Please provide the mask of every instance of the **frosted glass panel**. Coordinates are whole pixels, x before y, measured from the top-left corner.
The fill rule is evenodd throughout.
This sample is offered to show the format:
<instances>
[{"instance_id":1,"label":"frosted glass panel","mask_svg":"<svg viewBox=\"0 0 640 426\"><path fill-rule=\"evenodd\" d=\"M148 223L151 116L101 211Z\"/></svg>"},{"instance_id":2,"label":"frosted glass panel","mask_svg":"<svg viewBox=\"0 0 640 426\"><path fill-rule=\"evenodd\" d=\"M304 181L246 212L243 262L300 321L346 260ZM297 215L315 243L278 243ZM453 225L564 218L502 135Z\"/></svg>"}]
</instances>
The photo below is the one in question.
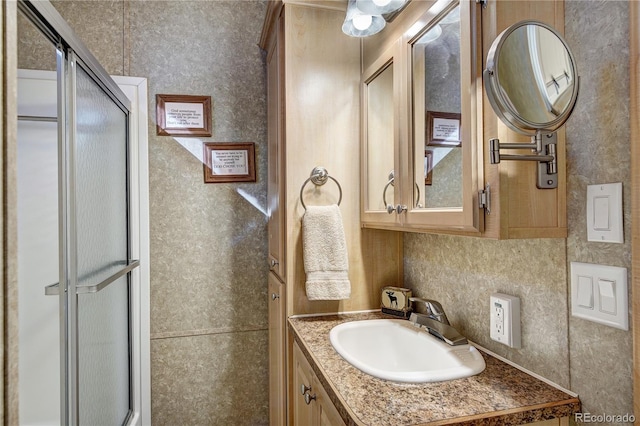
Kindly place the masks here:
<instances>
[{"instance_id":1,"label":"frosted glass panel","mask_svg":"<svg viewBox=\"0 0 640 426\"><path fill-rule=\"evenodd\" d=\"M126 115L79 66L77 80L76 186L78 251L78 271L79 285L97 284L123 267L127 259L126 146Z\"/></svg>"},{"instance_id":2,"label":"frosted glass panel","mask_svg":"<svg viewBox=\"0 0 640 426\"><path fill-rule=\"evenodd\" d=\"M78 68L76 90L76 191L78 286L96 285L123 268L128 258L127 206L127 170L126 115L79 66ZM129 293L128 276L124 276L97 293L78 295L78 339L79 425L108 425L123 424L130 408L129 384L130 368L129 345Z\"/></svg>"},{"instance_id":3,"label":"frosted glass panel","mask_svg":"<svg viewBox=\"0 0 640 426\"><path fill-rule=\"evenodd\" d=\"M79 376L79 425L122 425L129 411L129 321L128 298L129 293L128 278L124 276L97 293L78 295L78 320L79 324L78 341Z\"/></svg>"}]
</instances>

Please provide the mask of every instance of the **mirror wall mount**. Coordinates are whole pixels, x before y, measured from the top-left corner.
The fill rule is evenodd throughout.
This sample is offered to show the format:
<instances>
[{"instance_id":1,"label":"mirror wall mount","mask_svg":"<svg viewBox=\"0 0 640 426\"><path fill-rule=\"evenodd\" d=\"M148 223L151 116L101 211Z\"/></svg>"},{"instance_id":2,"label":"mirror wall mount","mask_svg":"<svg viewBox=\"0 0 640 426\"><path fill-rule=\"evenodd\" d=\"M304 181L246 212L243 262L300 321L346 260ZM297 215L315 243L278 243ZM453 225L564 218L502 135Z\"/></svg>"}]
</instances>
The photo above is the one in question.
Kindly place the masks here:
<instances>
[{"instance_id":1,"label":"mirror wall mount","mask_svg":"<svg viewBox=\"0 0 640 426\"><path fill-rule=\"evenodd\" d=\"M565 41L554 29L543 23L529 20L517 23L503 31L493 43L487 57L487 65L483 75L488 99L498 117L512 130L532 137L532 143L502 143L497 139L489 140L491 164L498 164L502 160L539 161L537 185L540 189L557 188L557 148L555 131L563 125L572 113L577 99L579 84L579 79L575 61ZM499 153L501 149L529 149L533 152L528 155L512 155Z\"/></svg>"},{"instance_id":2,"label":"mirror wall mount","mask_svg":"<svg viewBox=\"0 0 640 426\"><path fill-rule=\"evenodd\" d=\"M540 189L550 189L557 188L558 183L557 176L557 137L556 132L547 133L537 132L532 138L532 143L500 143L499 139L493 138L489 140L490 164L498 164L503 160L538 161L537 186ZM533 154L527 155L503 154L499 153L501 148L508 149L530 149Z\"/></svg>"}]
</instances>

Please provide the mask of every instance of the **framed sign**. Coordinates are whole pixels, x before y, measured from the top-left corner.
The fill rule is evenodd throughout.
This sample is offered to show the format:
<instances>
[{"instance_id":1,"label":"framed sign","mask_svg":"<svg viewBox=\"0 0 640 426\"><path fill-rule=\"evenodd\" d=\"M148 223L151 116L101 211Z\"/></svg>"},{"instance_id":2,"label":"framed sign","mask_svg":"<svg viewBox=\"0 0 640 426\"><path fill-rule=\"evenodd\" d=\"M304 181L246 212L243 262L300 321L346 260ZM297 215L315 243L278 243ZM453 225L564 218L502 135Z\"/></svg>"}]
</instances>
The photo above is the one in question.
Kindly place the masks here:
<instances>
[{"instance_id":1,"label":"framed sign","mask_svg":"<svg viewBox=\"0 0 640 426\"><path fill-rule=\"evenodd\" d=\"M175 95L156 94L156 112L157 134L167 136L175 135L179 136L212 136L211 96Z\"/></svg>"},{"instance_id":2,"label":"framed sign","mask_svg":"<svg viewBox=\"0 0 640 426\"><path fill-rule=\"evenodd\" d=\"M457 113L450 113L427 111L426 146L461 147L461 114Z\"/></svg>"},{"instance_id":3,"label":"framed sign","mask_svg":"<svg viewBox=\"0 0 640 426\"><path fill-rule=\"evenodd\" d=\"M204 183L246 182L256 182L255 157L255 148L254 143L248 142L246 143L203 143L204 165L203 164L204 173Z\"/></svg>"},{"instance_id":4,"label":"framed sign","mask_svg":"<svg viewBox=\"0 0 640 426\"><path fill-rule=\"evenodd\" d=\"M425 184L426 185L432 185L433 158L433 151L429 150L425 150L424 166Z\"/></svg>"}]
</instances>

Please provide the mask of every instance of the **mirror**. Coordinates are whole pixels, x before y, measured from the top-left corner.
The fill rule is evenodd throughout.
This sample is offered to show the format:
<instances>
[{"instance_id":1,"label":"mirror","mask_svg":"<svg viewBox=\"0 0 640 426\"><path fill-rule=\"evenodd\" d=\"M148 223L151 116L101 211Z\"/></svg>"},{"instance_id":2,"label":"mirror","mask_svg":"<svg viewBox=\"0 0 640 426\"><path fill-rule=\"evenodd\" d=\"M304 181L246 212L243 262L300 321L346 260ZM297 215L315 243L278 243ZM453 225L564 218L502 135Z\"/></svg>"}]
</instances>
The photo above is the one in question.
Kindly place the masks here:
<instances>
[{"instance_id":1,"label":"mirror","mask_svg":"<svg viewBox=\"0 0 640 426\"><path fill-rule=\"evenodd\" d=\"M367 194L365 207L367 211L379 211L386 210L386 205L383 201L384 197L389 203L394 204L395 194L389 171L394 169L394 107L393 76L393 62L386 64L365 82L367 112L366 117L367 145L366 160Z\"/></svg>"},{"instance_id":2,"label":"mirror","mask_svg":"<svg viewBox=\"0 0 640 426\"><path fill-rule=\"evenodd\" d=\"M412 45L412 62L414 117L414 177L417 189L414 193L414 208L463 208L463 173L461 77L461 39L460 6L454 4L452 8L433 23Z\"/></svg>"},{"instance_id":3,"label":"mirror","mask_svg":"<svg viewBox=\"0 0 640 426\"><path fill-rule=\"evenodd\" d=\"M534 21L522 21L508 28L499 35L493 43L487 56L487 67L483 74L488 98L497 116L512 130L527 135L532 135L532 143L502 143L497 139L489 139L490 163L496 164L503 160L538 161L537 188L542 189L557 189L557 153L556 130L564 124L572 112L578 96L579 79L575 61L566 43L554 29L543 23ZM527 149L533 151L533 155L519 155L501 154L500 149Z\"/></svg>"},{"instance_id":4,"label":"mirror","mask_svg":"<svg viewBox=\"0 0 640 426\"><path fill-rule=\"evenodd\" d=\"M499 35L493 43L487 57L487 65L484 73L486 90L490 103L498 116L510 129L523 134L531 135L541 130L554 131L564 124L574 108L578 93L578 74L574 59L566 43L556 31L544 23L533 21L522 21L508 28Z\"/></svg>"}]
</instances>

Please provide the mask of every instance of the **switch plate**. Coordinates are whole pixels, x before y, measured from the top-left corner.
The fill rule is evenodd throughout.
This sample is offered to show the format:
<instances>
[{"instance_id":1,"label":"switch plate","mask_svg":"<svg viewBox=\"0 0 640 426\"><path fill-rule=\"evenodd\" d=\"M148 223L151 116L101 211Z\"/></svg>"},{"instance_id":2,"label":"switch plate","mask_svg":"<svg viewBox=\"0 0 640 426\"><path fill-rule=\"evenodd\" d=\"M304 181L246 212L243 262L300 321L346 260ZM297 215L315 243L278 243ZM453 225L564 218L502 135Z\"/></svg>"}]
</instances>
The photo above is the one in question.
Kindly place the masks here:
<instances>
[{"instance_id":1,"label":"switch plate","mask_svg":"<svg viewBox=\"0 0 640 426\"><path fill-rule=\"evenodd\" d=\"M627 281L627 268L609 266L575 262L571 262L571 312L573 316L599 323L624 330L628 330L628 304Z\"/></svg>"},{"instance_id":2,"label":"switch plate","mask_svg":"<svg viewBox=\"0 0 640 426\"><path fill-rule=\"evenodd\" d=\"M517 297L499 293L495 293L490 296L490 338L513 348L521 348L520 310L520 301Z\"/></svg>"},{"instance_id":3,"label":"switch plate","mask_svg":"<svg viewBox=\"0 0 640 426\"><path fill-rule=\"evenodd\" d=\"M587 236L589 241L620 243L624 243L623 229L622 206L622 183L588 185L587 190Z\"/></svg>"}]
</instances>

